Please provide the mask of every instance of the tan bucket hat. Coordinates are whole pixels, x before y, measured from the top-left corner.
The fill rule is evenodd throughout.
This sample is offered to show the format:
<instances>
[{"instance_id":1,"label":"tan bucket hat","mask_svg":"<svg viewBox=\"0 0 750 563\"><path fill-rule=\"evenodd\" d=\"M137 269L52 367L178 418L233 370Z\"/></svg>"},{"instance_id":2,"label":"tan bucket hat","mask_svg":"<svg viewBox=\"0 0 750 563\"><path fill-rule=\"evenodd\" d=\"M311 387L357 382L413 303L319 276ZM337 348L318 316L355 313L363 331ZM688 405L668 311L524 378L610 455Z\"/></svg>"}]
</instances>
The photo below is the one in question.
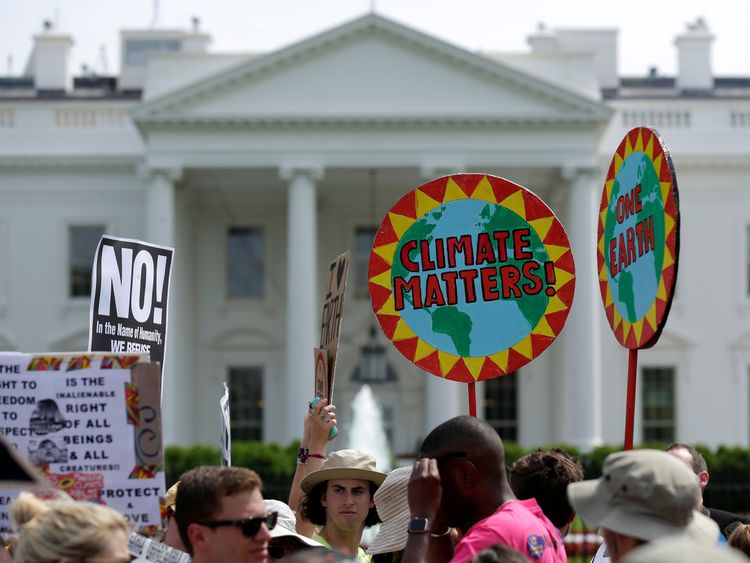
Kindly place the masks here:
<instances>
[{"instance_id":1,"label":"tan bucket hat","mask_svg":"<svg viewBox=\"0 0 750 563\"><path fill-rule=\"evenodd\" d=\"M410 517L407 492L412 469L411 465L393 470L389 473L380 487L374 495L374 501L379 516L382 522L380 529L367 550L368 554L379 554L399 551L405 548L408 537L407 531Z\"/></svg>"},{"instance_id":2,"label":"tan bucket hat","mask_svg":"<svg viewBox=\"0 0 750 563\"><path fill-rule=\"evenodd\" d=\"M309 494L313 487L319 483L333 479L356 479L370 481L379 487L386 478L386 474L376 470L376 463L373 457L359 450L351 449L344 449L330 453L320 469L309 474L302 480L301 487L304 492Z\"/></svg>"},{"instance_id":3,"label":"tan bucket hat","mask_svg":"<svg viewBox=\"0 0 750 563\"><path fill-rule=\"evenodd\" d=\"M606 528L619 533L644 540L651 541L670 535L681 535L705 543L712 543L718 540L719 535L718 526L710 519L695 510L701 495L697 478L684 463L663 451L653 450L632 450L609 455L605 460L600 478L569 484L567 493L570 503L583 520L590 526Z\"/></svg>"}]
</instances>

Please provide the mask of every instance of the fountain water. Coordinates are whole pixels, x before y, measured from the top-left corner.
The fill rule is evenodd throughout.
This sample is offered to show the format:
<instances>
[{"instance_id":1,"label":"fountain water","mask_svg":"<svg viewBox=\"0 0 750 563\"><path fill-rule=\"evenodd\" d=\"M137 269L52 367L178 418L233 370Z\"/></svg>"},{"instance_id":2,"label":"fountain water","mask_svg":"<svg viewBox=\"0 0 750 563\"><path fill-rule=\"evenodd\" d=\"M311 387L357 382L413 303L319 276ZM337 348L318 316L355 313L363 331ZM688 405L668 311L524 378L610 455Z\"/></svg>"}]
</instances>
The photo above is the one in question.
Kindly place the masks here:
<instances>
[{"instance_id":1,"label":"fountain water","mask_svg":"<svg viewBox=\"0 0 750 563\"><path fill-rule=\"evenodd\" d=\"M384 428L381 410L369 385L364 384L355 396L352 402L352 423L348 435L347 447L363 450L375 458L377 470L387 473L391 470L391 459L390 450ZM378 532L380 525L376 525L364 530L361 541L362 545L369 545Z\"/></svg>"},{"instance_id":2,"label":"fountain water","mask_svg":"<svg viewBox=\"0 0 750 563\"><path fill-rule=\"evenodd\" d=\"M391 470L391 454L384 428L381 410L369 385L365 384L361 388L352 401L352 423L348 435L348 442L347 447L363 450L375 458L378 470L386 473Z\"/></svg>"}]
</instances>

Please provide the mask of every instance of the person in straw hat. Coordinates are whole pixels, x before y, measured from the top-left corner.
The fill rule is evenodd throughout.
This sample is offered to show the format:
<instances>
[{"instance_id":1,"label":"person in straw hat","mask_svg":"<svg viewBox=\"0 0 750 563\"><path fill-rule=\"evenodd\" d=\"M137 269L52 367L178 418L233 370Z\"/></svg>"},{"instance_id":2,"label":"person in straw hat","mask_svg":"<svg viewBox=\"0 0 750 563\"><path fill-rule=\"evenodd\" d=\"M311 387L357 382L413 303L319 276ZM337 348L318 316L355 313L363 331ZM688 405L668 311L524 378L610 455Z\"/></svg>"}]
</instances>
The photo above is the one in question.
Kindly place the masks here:
<instances>
[{"instance_id":1,"label":"person in straw hat","mask_svg":"<svg viewBox=\"0 0 750 563\"><path fill-rule=\"evenodd\" d=\"M373 563L393 563L400 560L400 556L405 547L408 536L407 529L410 517L407 490L412 468L410 466L398 468L390 472L374 496L375 506L382 523L379 531L368 547L367 553L372 555Z\"/></svg>"},{"instance_id":2,"label":"person in straw hat","mask_svg":"<svg viewBox=\"0 0 750 563\"><path fill-rule=\"evenodd\" d=\"M301 489L306 495L301 504L301 518L321 528L311 537L325 546L357 555L357 560L370 563L370 558L359 545L364 528L380 522L372 497L387 475L376 470L376 464L373 457L361 451L352 449L344 449L329 454L319 470L310 473L301 480Z\"/></svg>"}]
</instances>

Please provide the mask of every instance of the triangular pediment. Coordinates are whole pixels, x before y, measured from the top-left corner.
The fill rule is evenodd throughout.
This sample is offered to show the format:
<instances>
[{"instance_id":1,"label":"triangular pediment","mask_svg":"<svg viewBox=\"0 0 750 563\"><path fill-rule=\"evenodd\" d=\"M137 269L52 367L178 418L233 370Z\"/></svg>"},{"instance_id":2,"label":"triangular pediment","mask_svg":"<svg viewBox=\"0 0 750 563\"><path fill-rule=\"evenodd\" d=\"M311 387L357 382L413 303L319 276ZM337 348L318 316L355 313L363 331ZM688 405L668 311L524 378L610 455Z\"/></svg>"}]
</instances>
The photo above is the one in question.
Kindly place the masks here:
<instances>
[{"instance_id":1,"label":"triangular pediment","mask_svg":"<svg viewBox=\"0 0 750 563\"><path fill-rule=\"evenodd\" d=\"M370 14L352 22L260 58L248 61L142 105L133 114L137 123L223 121L353 121L468 120L475 122L506 120L527 122L536 120L604 122L610 118L611 110L598 102L538 79L498 62L489 60L374 14Z\"/></svg>"}]
</instances>

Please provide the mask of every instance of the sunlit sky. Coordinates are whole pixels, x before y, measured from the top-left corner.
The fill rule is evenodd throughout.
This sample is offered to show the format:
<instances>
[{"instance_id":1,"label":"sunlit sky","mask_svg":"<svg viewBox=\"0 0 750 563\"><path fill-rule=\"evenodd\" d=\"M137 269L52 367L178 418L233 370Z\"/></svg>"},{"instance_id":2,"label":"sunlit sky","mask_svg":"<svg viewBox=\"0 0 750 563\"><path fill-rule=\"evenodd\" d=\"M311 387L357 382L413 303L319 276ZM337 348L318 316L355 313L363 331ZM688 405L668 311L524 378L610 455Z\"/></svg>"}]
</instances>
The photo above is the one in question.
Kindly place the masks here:
<instances>
[{"instance_id":1,"label":"sunlit sky","mask_svg":"<svg viewBox=\"0 0 750 563\"><path fill-rule=\"evenodd\" d=\"M33 34L39 31L45 18L55 22L59 30L72 34L75 41L72 54L75 75L83 64L98 72L116 73L119 68L119 29L148 29L156 19L158 28L189 28L191 17L199 16L202 30L212 35L211 52L270 51L351 20L373 9L380 14L470 50L517 52L527 50L526 37L542 22L550 27L619 29L619 71L621 75L644 75L650 66L656 66L662 74L673 74L677 65L673 38L699 16L703 16L716 37L713 47L713 72L723 76L750 76L750 2L746 0L681 1L631 0L625 2L538 0L515 2L499 0L93 0L0 0L0 75L22 73L31 50Z\"/></svg>"}]
</instances>

